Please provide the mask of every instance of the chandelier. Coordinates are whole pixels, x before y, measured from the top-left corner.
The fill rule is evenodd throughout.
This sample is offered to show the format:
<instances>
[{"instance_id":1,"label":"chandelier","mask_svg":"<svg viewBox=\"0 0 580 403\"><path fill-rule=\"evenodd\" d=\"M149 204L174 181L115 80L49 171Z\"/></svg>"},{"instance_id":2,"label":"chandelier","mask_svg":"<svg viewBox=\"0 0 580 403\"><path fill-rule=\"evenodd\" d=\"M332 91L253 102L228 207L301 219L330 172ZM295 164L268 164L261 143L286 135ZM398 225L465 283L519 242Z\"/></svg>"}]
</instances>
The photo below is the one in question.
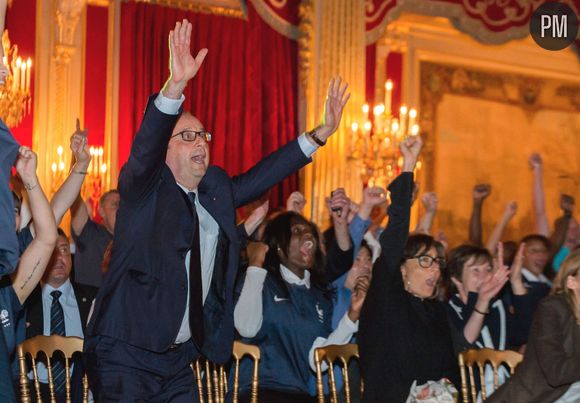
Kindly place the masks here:
<instances>
[{"instance_id":1,"label":"chandelier","mask_svg":"<svg viewBox=\"0 0 580 403\"><path fill-rule=\"evenodd\" d=\"M417 110L404 105L400 107L398 119L392 114L392 97L393 83L389 79L385 84L385 102L374 106L372 121L369 117L370 108L368 103L362 106L363 122L353 122L351 126L351 153L349 158L360 163L361 178L365 186L380 186L385 188L401 171L403 161L398 144L408 136L419 134L418 115ZM421 168L421 162L417 162L417 169Z\"/></svg>"},{"instance_id":2,"label":"chandelier","mask_svg":"<svg viewBox=\"0 0 580 403\"><path fill-rule=\"evenodd\" d=\"M22 119L30 112L31 104L30 83L32 62L31 58L24 60L18 54L18 45L11 45L8 34L8 30L5 30L2 36L2 44L4 52L3 62L8 71L3 85L0 85L0 116L8 127L14 127L21 123Z\"/></svg>"},{"instance_id":3,"label":"chandelier","mask_svg":"<svg viewBox=\"0 0 580 403\"><path fill-rule=\"evenodd\" d=\"M87 170L85 180L82 186L80 194L82 199L86 202L90 204L93 218L96 217L99 201L103 193L104 179L108 169L104 156L104 150L102 146L90 146L89 151L91 157L91 161ZM50 188L51 197L55 194L62 185L68 175L66 166L71 164L66 155L62 146L58 145L56 149L56 156L51 165L51 184Z\"/></svg>"}]
</instances>

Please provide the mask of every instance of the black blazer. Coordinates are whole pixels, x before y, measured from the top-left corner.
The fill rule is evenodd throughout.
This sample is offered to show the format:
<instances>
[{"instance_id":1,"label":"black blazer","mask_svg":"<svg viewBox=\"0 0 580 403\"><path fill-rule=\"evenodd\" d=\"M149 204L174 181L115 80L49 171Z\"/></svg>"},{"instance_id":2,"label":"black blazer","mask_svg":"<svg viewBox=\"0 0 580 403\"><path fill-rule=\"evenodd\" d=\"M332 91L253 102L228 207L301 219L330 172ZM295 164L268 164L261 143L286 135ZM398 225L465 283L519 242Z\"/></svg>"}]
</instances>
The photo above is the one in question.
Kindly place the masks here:
<instances>
[{"instance_id":1,"label":"black blazer","mask_svg":"<svg viewBox=\"0 0 580 403\"><path fill-rule=\"evenodd\" d=\"M156 109L151 96L139 130L134 140L129 158L120 173L118 187L121 198L117 218L109 269L97 296L94 313L87 330L89 336L104 335L150 351L165 352L175 340L184 314L188 286L184 262L193 234L192 216L186 200L165 160L169 139L179 116L165 114ZM296 141L292 141L260 162L246 173L231 179L225 171L215 166L210 166L198 188L198 200L217 222L220 229L210 290L204 305L204 343L201 353L214 362L225 363L230 358L234 337L233 312L233 292L239 257L240 239L235 223L235 209L257 198L271 187L309 162Z\"/></svg>"},{"instance_id":2,"label":"black blazer","mask_svg":"<svg viewBox=\"0 0 580 403\"><path fill-rule=\"evenodd\" d=\"M26 338L28 339L38 335L42 335L44 329L42 295L42 291L39 284L27 299L24 306L26 310ZM96 296L98 289L94 287L71 282L73 287L79 310L83 332L86 328L88 315L93 301Z\"/></svg>"}]
</instances>

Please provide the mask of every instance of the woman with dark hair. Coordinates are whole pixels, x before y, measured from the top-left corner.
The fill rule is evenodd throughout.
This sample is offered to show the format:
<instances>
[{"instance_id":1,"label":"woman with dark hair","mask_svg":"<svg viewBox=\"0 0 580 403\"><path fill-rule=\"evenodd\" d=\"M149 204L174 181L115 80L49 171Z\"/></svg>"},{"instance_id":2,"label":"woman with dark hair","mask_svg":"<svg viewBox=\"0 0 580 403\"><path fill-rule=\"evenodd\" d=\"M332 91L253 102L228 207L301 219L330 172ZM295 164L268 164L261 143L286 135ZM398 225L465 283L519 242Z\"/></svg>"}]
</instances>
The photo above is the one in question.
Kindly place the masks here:
<instances>
[{"instance_id":1,"label":"woman with dark hair","mask_svg":"<svg viewBox=\"0 0 580 403\"><path fill-rule=\"evenodd\" d=\"M486 400L486 403L532 402L537 403L572 403L580 401L580 250L576 250L564 261L558 273L550 296L541 301L536 311L526 351L522 362L518 367L516 374Z\"/></svg>"},{"instance_id":2,"label":"woman with dark hair","mask_svg":"<svg viewBox=\"0 0 580 403\"><path fill-rule=\"evenodd\" d=\"M317 402L309 393L309 384L314 374L313 352L315 348L331 344L346 344L357 330L358 317L369 281L361 279L356 286L349 311L345 314L336 330L332 332L333 291L328 284L352 266L353 259L346 219L348 212L348 200L341 190L333 195L333 207L342 207L341 215L333 212L336 241L330 246L326 258L321 251L319 232L316 226L297 213L287 212L274 217L266 226L263 243L248 245L248 256L250 264L247 270L240 296L234 311L235 326L245 342L259 346L261 350L259 373L259 399L270 403ZM240 392L241 401L249 400L251 372L251 362L242 361L240 372Z\"/></svg>"},{"instance_id":3,"label":"woman with dark hair","mask_svg":"<svg viewBox=\"0 0 580 403\"><path fill-rule=\"evenodd\" d=\"M453 346L453 337L444 304L435 299L442 269L445 263L443 245L430 236L421 234L408 237L413 180L413 172L422 144L419 136L407 138L400 146L404 158L403 171L389 187L392 202L388 210L389 220L387 227L380 237L382 254L373 267L373 279L361 314L360 329L358 335L362 373L365 384L363 402L397 403L406 401L414 380L420 385L431 380L436 381L442 378L449 378L459 390L460 385L458 365Z\"/></svg>"},{"instance_id":4,"label":"woman with dark hair","mask_svg":"<svg viewBox=\"0 0 580 403\"><path fill-rule=\"evenodd\" d=\"M449 255L448 267L452 288L456 291L451 297L447 306L450 318L457 332L462 333L467 342L474 344L474 347L504 350L521 346L527 339L527 325L531 320L533 312L533 304L524 286L521 273L525 244L521 244L510 270L503 263L503 248L501 243L497 247L498 255L495 262L487 249L470 245L462 245L452 250ZM486 391L488 396L493 392L493 370L485 370ZM500 368L499 380L502 384L509 375L507 370ZM510 280L511 293L503 287ZM477 384L478 391L481 386Z\"/></svg>"}]
</instances>

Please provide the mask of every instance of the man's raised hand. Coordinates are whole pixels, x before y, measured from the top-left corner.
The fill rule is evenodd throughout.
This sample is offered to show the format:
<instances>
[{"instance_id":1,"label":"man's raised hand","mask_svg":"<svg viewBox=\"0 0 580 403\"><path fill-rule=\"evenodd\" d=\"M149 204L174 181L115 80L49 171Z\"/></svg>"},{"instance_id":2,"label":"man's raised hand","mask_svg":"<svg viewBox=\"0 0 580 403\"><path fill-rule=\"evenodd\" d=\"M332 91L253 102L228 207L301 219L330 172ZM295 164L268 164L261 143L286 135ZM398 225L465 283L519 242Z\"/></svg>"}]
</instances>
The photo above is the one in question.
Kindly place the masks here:
<instances>
[{"instance_id":1,"label":"man's raised hand","mask_svg":"<svg viewBox=\"0 0 580 403\"><path fill-rule=\"evenodd\" d=\"M188 81L196 75L208 52L206 48L200 50L194 59L191 53L190 45L192 29L192 25L186 18L181 22L177 21L174 28L169 35L170 57L170 77L163 91L164 95L170 98L179 99Z\"/></svg>"},{"instance_id":2,"label":"man's raised hand","mask_svg":"<svg viewBox=\"0 0 580 403\"><path fill-rule=\"evenodd\" d=\"M71 135L70 142L70 147L76 162L78 163L87 164L82 168L87 168L89 161L90 163L91 156L88 149L88 129L81 130L80 126L80 122L78 118L76 120L76 131Z\"/></svg>"},{"instance_id":3,"label":"man's raised hand","mask_svg":"<svg viewBox=\"0 0 580 403\"><path fill-rule=\"evenodd\" d=\"M346 93L348 87L348 83L342 81L341 77L335 77L330 81L324 109L323 120L321 126L316 130L316 135L321 141L325 142L329 136L337 130L342 116L343 110L350 97L350 93Z\"/></svg>"}]
</instances>

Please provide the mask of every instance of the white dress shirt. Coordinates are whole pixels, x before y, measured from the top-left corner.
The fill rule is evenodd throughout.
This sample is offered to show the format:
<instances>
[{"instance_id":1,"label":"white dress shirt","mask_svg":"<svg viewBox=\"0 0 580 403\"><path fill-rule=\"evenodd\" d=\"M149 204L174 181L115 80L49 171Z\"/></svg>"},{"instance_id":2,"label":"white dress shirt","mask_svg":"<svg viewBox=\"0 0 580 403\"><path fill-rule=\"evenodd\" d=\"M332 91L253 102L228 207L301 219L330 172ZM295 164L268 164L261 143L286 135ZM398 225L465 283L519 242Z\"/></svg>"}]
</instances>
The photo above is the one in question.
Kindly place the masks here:
<instances>
[{"instance_id":1,"label":"white dress shirt","mask_svg":"<svg viewBox=\"0 0 580 403\"><path fill-rule=\"evenodd\" d=\"M43 319L43 335L50 336L51 316L51 310L53 299L51 292L57 290L62 292L59 301L63 309L65 326L65 336L74 336L84 338L79 309L73 287L68 278L60 287L55 288L48 284L43 284L42 289ZM39 381L43 383L48 383L48 373L44 364L38 361L37 370ZM29 374L29 378L32 379L32 370ZM72 372L72 366L71 364L69 376Z\"/></svg>"},{"instance_id":2,"label":"white dress shirt","mask_svg":"<svg viewBox=\"0 0 580 403\"><path fill-rule=\"evenodd\" d=\"M200 225L200 250L203 300L204 302L208 294L212 276L219 231L219 226L215 220L204 207L200 204L199 199L196 194L195 203ZM177 115L181 106L185 99L183 93L179 100L171 99L166 97L160 92L154 101L155 106L163 113L171 115ZM190 291L188 286L188 291L184 316L178 333L176 338L175 343L182 343L188 341L191 337L191 333L189 325L189 305ZM318 147L310 142L303 133L298 139L298 143L305 156L309 157L315 152ZM189 282L189 272L190 252L188 251L185 260L185 267ZM197 192L197 189L188 189L183 185L178 183L178 185L186 194L191 191Z\"/></svg>"},{"instance_id":3,"label":"white dress shirt","mask_svg":"<svg viewBox=\"0 0 580 403\"><path fill-rule=\"evenodd\" d=\"M544 274L536 275L526 268L522 268L522 276L529 282L539 282L544 283L549 286L551 287L552 283Z\"/></svg>"}]
</instances>

